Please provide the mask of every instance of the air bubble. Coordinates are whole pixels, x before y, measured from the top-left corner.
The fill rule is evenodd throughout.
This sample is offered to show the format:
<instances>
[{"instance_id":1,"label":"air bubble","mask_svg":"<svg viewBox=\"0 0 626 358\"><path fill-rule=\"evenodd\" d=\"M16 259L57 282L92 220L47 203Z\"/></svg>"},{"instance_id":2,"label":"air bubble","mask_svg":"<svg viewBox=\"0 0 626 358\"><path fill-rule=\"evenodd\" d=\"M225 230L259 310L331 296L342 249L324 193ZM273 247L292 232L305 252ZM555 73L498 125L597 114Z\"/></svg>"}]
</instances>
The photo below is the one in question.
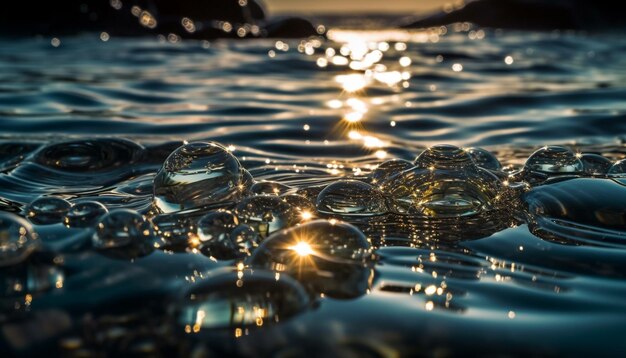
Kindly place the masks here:
<instances>
[{"instance_id":1,"label":"air bubble","mask_svg":"<svg viewBox=\"0 0 626 358\"><path fill-rule=\"evenodd\" d=\"M582 161L584 169L584 173L588 175L598 176L599 175L606 175L611 167L613 163L607 158L597 154L589 153L585 153L580 156L580 160Z\"/></svg>"},{"instance_id":2,"label":"air bubble","mask_svg":"<svg viewBox=\"0 0 626 358\"><path fill-rule=\"evenodd\" d=\"M286 185L277 182L267 181L259 182L254 184L250 187L249 192L252 195L281 195L288 192L293 189Z\"/></svg>"},{"instance_id":3,"label":"air bubble","mask_svg":"<svg viewBox=\"0 0 626 358\"><path fill-rule=\"evenodd\" d=\"M406 171L383 184L382 189L390 198L391 210L400 214L419 215L444 218L472 215L498 208L502 188L501 183L497 177L488 171L477 166L466 151L452 145L439 145L427 149L416 158L416 169Z\"/></svg>"},{"instance_id":4,"label":"air bubble","mask_svg":"<svg viewBox=\"0 0 626 358\"><path fill-rule=\"evenodd\" d=\"M293 206L284 201L280 197L272 196L257 196L247 198L240 202L237 206L235 211L238 217L245 223L252 227L261 237L265 237L278 230L292 226L298 223L300 220L298 213Z\"/></svg>"},{"instance_id":5,"label":"air bubble","mask_svg":"<svg viewBox=\"0 0 626 358\"><path fill-rule=\"evenodd\" d=\"M426 149L415 159L414 165L421 169L457 169L465 167L471 167L475 165L472 158L468 152L456 146L444 144L439 144Z\"/></svg>"},{"instance_id":6,"label":"air bubble","mask_svg":"<svg viewBox=\"0 0 626 358\"><path fill-rule=\"evenodd\" d=\"M150 252L154 249L154 234L151 224L143 216L136 212L128 209L116 209L103 216L96 226L96 231L92 239L92 244L95 249L109 251L113 254L120 253L127 254L131 256L142 256Z\"/></svg>"},{"instance_id":7,"label":"air bubble","mask_svg":"<svg viewBox=\"0 0 626 358\"><path fill-rule=\"evenodd\" d=\"M24 219L14 214L5 212L0 212L0 267L8 266L17 264L25 260L38 246L37 236L31 224Z\"/></svg>"},{"instance_id":8,"label":"air bubble","mask_svg":"<svg viewBox=\"0 0 626 358\"><path fill-rule=\"evenodd\" d=\"M285 275L277 279L274 272L262 270L227 270L218 270L207 277L197 282L188 289L178 303L176 311L178 323L190 332L200 333L204 329L237 328L252 326L262 326L285 320L305 310L310 301L301 284Z\"/></svg>"},{"instance_id":9,"label":"air bubble","mask_svg":"<svg viewBox=\"0 0 626 358\"><path fill-rule=\"evenodd\" d=\"M317 210L321 213L328 214L351 215L378 215L386 213L387 209L382 192L369 184L355 180L341 180L326 187L319 195L316 202Z\"/></svg>"},{"instance_id":10,"label":"air bubble","mask_svg":"<svg viewBox=\"0 0 626 358\"><path fill-rule=\"evenodd\" d=\"M394 176L406 170L413 168L414 166L412 162L402 159L392 159L386 161L382 163L370 174L370 178L372 179L372 183L376 184L379 183L384 182Z\"/></svg>"},{"instance_id":11,"label":"air bubble","mask_svg":"<svg viewBox=\"0 0 626 358\"><path fill-rule=\"evenodd\" d=\"M62 222L64 217L68 212L73 204L64 199L55 197L39 197L32 202L25 208L26 215L31 222L40 225L54 224Z\"/></svg>"},{"instance_id":12,"label":"air bubble","mask_svg":"<svg viewBox=\"0 0 626 358\"><path fill-rule=\"evenodd\" d=\"M527 160L524 167L524 171L529 174L536 173L547 175L560 175L567 174L571 175L583 173L583 164L579 157L573 152L566 148L558 146L547 146L535 151Z\"/></svg>"},{"instance_id":13,"label":"air bubble","mask_svg":"<svg viewBox=\"0 0 626 358\"><path fill-rule=\"evenodd\" d=\"M611 166L609 170L608 171L609 176L622 177L626 176L626 159L622 159Z\"/></svg>"},{"instance_id":14,"label":"air bubble","mask_svg":"<svg viewBox=\"0 0 626 358\"><path fill-rule=\"evenodd\" d=\"M489 170L494 171L498 171L502 170L502 166L497 157L492 153L482 148L474 148L476 147L467 149L467 150L474 162L477 166Z\"/></svg>"},{"instance_id":15,"label":"air bubble","mask_svg":"<svg viewBox=\"0 0 626 358\"><path fill-rule=\"evenodd\" d=\"M234 200L241 196L242 188L242 169L237 159L225 148L217 143L207 142L195 142L183 146L175 150L166 160L163 166L154 179L154 203L160 211L166 213L183 210L219 202Z\"/></svg>"},{"instance_id":16,"label":"air bubble","mask_svg":"<svg viewBox=\"0 0 626 358\"><path fill-rule=\"evenodd\" d=\"M371 246L364 234L353 225L338 221L316 220L295 227L277 232L265 240L255 251L249 261L251 266L269 269L288 273L316 291L323 292L336 297L354 297L364 293L371 277L371 271L367 265L371 256Z\"/></svg>"},{"instance_id":17,"label":"air bubble","mask_svg":"<svg viewBox=\"0 0 626 358\"><path fill-rule=\"evenodd\" d=\"M85 201L74 204L69 210L63 219L63 223L69 228L84 228L93 226L104 214L108 213L107 208L101 203L94 201Z\"/></svg>"},{"instance_id":18,"label":"air bubble","mask_svg":"<svg viewBox=\"0 0 626 358\"><path fill-rule=\"evenodd\" d=\"M218 210L220 211L211 212L202 217L198 222L198 235L200 242L200 248L204 253L217 259L234 259L249 256L252 249L258 245L258 237L252 228L246 225L240 225L239 220L234 214L226 210Z\"/></svg>"}]
</instances>

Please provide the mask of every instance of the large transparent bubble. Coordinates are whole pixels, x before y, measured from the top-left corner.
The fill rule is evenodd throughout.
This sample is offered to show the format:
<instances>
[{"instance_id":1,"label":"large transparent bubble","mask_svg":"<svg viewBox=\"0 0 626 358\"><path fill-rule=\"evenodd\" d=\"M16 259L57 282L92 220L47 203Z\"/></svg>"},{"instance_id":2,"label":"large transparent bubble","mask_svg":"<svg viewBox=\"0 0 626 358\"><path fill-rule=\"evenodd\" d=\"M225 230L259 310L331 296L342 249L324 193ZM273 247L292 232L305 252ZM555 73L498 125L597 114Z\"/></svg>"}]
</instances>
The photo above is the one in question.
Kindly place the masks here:
<instances>
[{"instance_id":1,"label":"large transparent bubble","mask_svg":"<svg viewBox=\"0 0 626 358\"><path fill-rule=\"evenodd\" d=\"M299 283L286 275L277 275L273 272L262 270L230 270L216 270L207 277L197 282L187 289L182 298L178 302L175 310L177 322L189 333L200 333L205 329L232 329L248 327L259 327L284 321L306 309L309 303L309 298Z\"/></svg>"},{"instance_id":2,"label":"large transparent bubble","mask_svg":"<svg viewBox=\"0 0 626 358\"><path fill-rule=\"evenodd\" d=\"M184 145L176 150L168 157L155 178L153 189L155 206L162 212L168 213L225 201L230 201L238 199L245 188L243 182L242 169L238 160L225 148L217 143L207 142L195 142Z\"/></svg>"},{"instance_id":3,"label":"large transparent bubble","mask_svg":"<svg viewBox=\"0 0 626 358\"><path fill-rule=\"evenodd\" d=\"M349 215L359 215L363 216L374 215L380 215L386 213L387 209L382 192L377 188L367 183L355 180L341 180L329 185L317 196L316 207L319 212L326 214Z\"/></svg>"},{"instance_id":4,"label":"large transparent bubble","mask_svg":"<svg viewBox=\"0 0 626 358\"><path fill-rule=\"evenodd\" d=\"M17 215L5 212L0 212L0 267L14 265L23 261L38 247L38 243L37 236L29 222Z\"/></svg>"},{"instance_id":5,"label":"large transparent bubble","mask_svg":"<svg viewBox=\"0 0 626 358\"><path fill-rule=\"evenodd\" d=\"M486 170L478 167L467 152L460 148L449 145L438 145L427 149L416 158L416 168L404 172L381 185L383 192L389 196L391 208L395 213L445 218L472 215L498 208L502 187L501 183L497 177Z\"/></svg>"},{"instance_id":6,"label":"large transparent bubble","mask_svg":"<svg viewBox=\"0 0 626 358\"><path fill-rule=\"evenodd\" d=\"M365 293L371 278L371 270L366 266L371 256L371 246L365 235L357 228L350 224L333 220L316 220L288 229L279 231L268 238L256 249L249 261L251 267L259 267L279 271L283 271L297 278L304 284L315 291L338 297L355 297Z\"/></svg>"}]
</instances>

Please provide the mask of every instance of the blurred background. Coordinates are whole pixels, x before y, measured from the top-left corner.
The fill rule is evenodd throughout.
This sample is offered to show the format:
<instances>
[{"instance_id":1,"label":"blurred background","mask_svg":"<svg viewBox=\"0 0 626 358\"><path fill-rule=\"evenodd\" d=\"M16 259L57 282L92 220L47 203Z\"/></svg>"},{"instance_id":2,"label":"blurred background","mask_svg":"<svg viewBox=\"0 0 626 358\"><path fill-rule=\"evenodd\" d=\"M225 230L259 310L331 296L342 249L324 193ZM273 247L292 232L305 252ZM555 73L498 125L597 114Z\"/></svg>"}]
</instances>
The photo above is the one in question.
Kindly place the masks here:
<instances>
[{"instance_id":1,"label":"blurred background","mask_svg":"<svg viewBox=\"0 0 626 358\"><path fill-rule=\"evenodd\" d=\"M450 2L446 0L397 0L392 2L375 0L350 0L346 1L320 0L308 2L303 1L283 0L266 0L265 2L270 12L274 14L295 13L353 13L357 12L364 13L392 13L409 14L429 12L441 9L446 4Z\"/></svg>"}]
</instances>

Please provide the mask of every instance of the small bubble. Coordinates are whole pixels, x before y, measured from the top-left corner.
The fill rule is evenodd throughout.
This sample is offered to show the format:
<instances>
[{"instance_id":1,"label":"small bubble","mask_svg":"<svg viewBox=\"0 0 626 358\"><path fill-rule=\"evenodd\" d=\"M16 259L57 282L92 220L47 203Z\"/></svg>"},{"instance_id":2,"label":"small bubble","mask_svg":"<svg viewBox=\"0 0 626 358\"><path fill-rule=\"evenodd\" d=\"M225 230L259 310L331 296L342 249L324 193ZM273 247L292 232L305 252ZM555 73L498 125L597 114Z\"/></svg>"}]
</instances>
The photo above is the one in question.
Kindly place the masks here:
<instances>
[{"instance_id":1,"label":"small bubble","mask_svg":"<svg viewBox=\"0 0 626 358\"><path fill-rule=\"evenodd\" d=\"M231 270L217 270L209 278L201 280L187 288L176 306L176 321L183 327L189 327L189 333L192 326L195 333L199 333L203 329L236 328L236 336L241 336L242 327L270 324L287 319L305 310L309 303L309 298L301 284L293 279L286 276L276 281L274 272L256 269L252 270Z\"/></svg>"},{"instance_id":2,"label":"small bubble","mask_svg":"<svg viewBox=\"0 0 626 358\"><path fill-rule=\"evenodd\" d=\"M74 228L92 227L100 218L102 216L108 212L107 208L101 203L93 201L84 201L73 205L62 220L67 227Z\"/></svg>"},{"instance_id":3,"label":"small bubble","mask_svg":"<svg viewBox=\"0 0 626 358\"><path fill-rule=\"evenodd\" d=\"M249 190L249 195L273 195L278 196L286 193L293 189L289 186L285 185L278 182L268 181L261 181L263 182L258 182L252 185Z\"/></svg>"},{"instance_id":4,"label":"small bubble","mask_svg":"<svg viewBox=\"0 0 626 358\"><path fill-rule=\"evenodd\" d=\"M271 196L263 195L246 198L242 200L236 207L235 212L240 219L246 224L252 227L262 237L266 237L270 234L278 230L292 226L301 221L294 207L277 196Z\"/></svg>"},{"instance_id":5,"label":"small bubble","mask_svg":"<svg viewBox=\"0 0 626 358\"><path fill-rule=\"evenodd\" d=\"M0 267L14 265L23 261L38 247L38 243L37 236L31 224L22 218L14 214L6 212L0 212Z\"/></svg>"},{"instance_id":6,"label":"small bubble","mask_svg":"<svg viewBox=\"0 0 626 358\"><path fill-rule=\"evenodd\" d=\"M502 170L502 166L496 156L490 152L484 149L480 148L470 148L466 150L470 155L473 160L476 164L478 166L482 168L494 171L498 171Z\"/></svg>"},{"instance_id":7,"label":"small bubble","mask_svg":"<svg viewBox=\"0 0 626 358\"><path fill-rule=\"evenodd\" d=\"M461 72L463 70L463 66L460 64L456 63L452 65L452 70L455 72Z\"/></svg>"},{"instance_id":8,"label":"small bubble","mask_svg":"<svg viewBox=\"0 0 626 358\"><path fill-rule=\"evenodd\" d=\"M259 238L252 228L247 225L239 225L239 219L234 214L226 210L219 210L207 214L198 221L198 234L200 241L200 249L207 255L220 259L231 259L249 256L251 252L259 243Z\"/></svg>"},{"instance_id":9,"label":"small bubble","mask_svg":"<svg viewBox=\"0 0 626 358\"><path fill-rule=\"evenodd\" d=\"M100 220L96 226L96 231L92 238L92 244L95 249L100 250L110 250L113 255L116 251L125 255L136 256L142 256L152 251L154 235L152 226L143 216L136 212L128 209L116 209L104 215Z\"/></svg>"},{"instance_id":10,"label":"small bubble","mask_svg":"<svg viewBox=\"0 0 626 358\"><path fill-rule=\"evenodd\" d=\"M504 61L506 65L510 65L513 64L514 60L512 56L506 56L504 60Z\"/></svg>"},{"instance_id":11,"label":"small bubble","mask_svg":"<svg viewBox=\"0 0 626 358\"><path fill-rule=\"evenodd\" d=\"M524 171L528 173L538 173L550 175L573 174L580 174L583 170L583 164L579 157L573 152L566 148L558 146L547 146L535 151L527 160L524 167Z\"/></svg>"},{"instance_id":12,"label":"small bubble","mask_svg":"<svg viewBox=\"0 0 626 358\"><path fill-rule=\"evenodd\" d=\"M380 183L384 182L390 178L404 171L414 167L413 163L409 161L402 159L390 159L380 164L370 175L371 180L376 183Z\"/></svg>"},{"instance_id":13,"label":"small bubble","mask_svg":"<svg viewBox=\"0 0 626 358\"><path fill-rule=\"evenodd\" d=\"M597 154L589 153L584 153L578 158L582 161L584 169L584 173L588 175L606 175L609 171L613 163L607 158Z\"/></svg>"},{"instance_id":14,"label":"small bubble","mask_svg":"<svg viewBox=\"0 0 626 358\"><path fill-rule=\"evenodd\" d=\"M60 39L55 37L51 39L51 45L56 48L57 46L58 48L61 44L61 40Z\"/></svg>"},{"instance_id":15,"label":"small bubble","mask_svg":"<svg viewBox=\"0 0 626 358\"><path fill-rule=\"evenodd\" d=\"M618 177L626 176L626 159L622 159L611 166L608 172L609 176L620 176Z\"/></svg>"},{"instance_id":16,"label":"small bubble","mask_svg":"<svg viewBox=\"0 0 626 358\"><path fill-rule=\"evenodd\" d=\"M366 183L355 180L342 180L327 186L319 195L316 202L317 210L321 213L329 214L352 215L378 215L386 213L387 209L382 192L376 188Z\"/></svg>"},{"instance_id":17,"label":"small bubble","mask_svg":"<svg viewBox=\"0 0 626 358\"><path fill-rule=\"evenodd\" d=\"M36 199L26 207L25 212L28 219L35 224L42 225L54 224L62 222L64 217L72 205L71 203L64 199L55 197L41 197Z\"/></svg>"}]
</instances>

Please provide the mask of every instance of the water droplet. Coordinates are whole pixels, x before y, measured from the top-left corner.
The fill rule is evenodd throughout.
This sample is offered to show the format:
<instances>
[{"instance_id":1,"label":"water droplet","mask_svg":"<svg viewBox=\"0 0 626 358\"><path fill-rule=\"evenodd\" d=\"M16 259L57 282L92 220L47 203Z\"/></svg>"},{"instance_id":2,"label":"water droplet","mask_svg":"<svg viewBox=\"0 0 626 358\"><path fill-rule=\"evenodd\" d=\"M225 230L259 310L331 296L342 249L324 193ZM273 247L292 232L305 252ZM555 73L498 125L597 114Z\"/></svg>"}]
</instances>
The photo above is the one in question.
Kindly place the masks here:
<instances>
[{"instance_id":1,"label":"water droplet","mask_svg":"<svg viewBox=\"0 0 626 358\"><path fill-rule=\"evenodd\" d=\"M255 183L251 186L249 191L251 195L282 195L293 189L286 185L277 182L269 181L264 181Z\"/></svg>"},{"instance_id":2,"label":"water droplet","mask_svg":"<svg viewBox=\"0 0 626 358\"><path fill-rule=\"evenodd\" d=\"M446 145L439 145L427 149L416 158L416 169L406 171L383 184L382 189L390 198L391 209L397 213L413 215L422 215L434 217L457 217L477 214L483 212L492 210L497 207L502 190L501 183L497 177L484 169L477 167L467 152L457 147Z\"/></svg>"},{"instance_id":3,"label":"water droplet","mask_svg":"<svg viewBox=\"0 0 626 358\"><path fill-rule=\"evenodd\" d=\"M386 213L387 209L382 192L378 189L366 183L355 180L341 180L327 186L319 195L316 202L317 210L321 213L329 214L352 215L378 215Z\"/></svg>"},{"instance_id":4,"label":"water droplet","mask_svg":"<svg viewBox=\"0 0 626 358\"><path fill-rule=\"evenodd\" d=\"M101 203L94 201L85 201L74 204L69 210L63 219L65 225L70 228L81 228L93 226L100 218L102 216L108 212L107 208Z\"/></svg>"},{"instance_id":5,"label":"water droplet","mask_svg":"<svg viewBox=\"0 0 626 358\"><path fill-rule=\"evenodd\" d=\"M607 174L613 163L607 158L597 154L589 153L583 153L580 157L584 167L584 173L588 175L603 175Z\"/></svg>"},{"instance_id":6,"label":"water droplet","mask_svg":"<svg viewBox=\"0 0 626 358\"><path fill-rule=\"evenodd\" d=\"M284 275L277 280L274 272L259 270L241 270L214 270L210 276L195 283L188 289L178 303L176 311L178 323L189 330L198 333L203 329L240 328L251 326L262 326L285 320L305 310L309 302L307 294L298 282Z\"/></svg>"},{"instance_id":7,"label":"water droplet","mask_svg":"<svg viewBox=\"0 0 626 358\"><path fill-rule=\"evenodd\" d=\"M238 217L245 223L251 226L261 237L265 237L278 230L297 224L300 220L298 213L292 206L278 197L272 196L257 196L247 198L240 202L237 206L235 211Z\"/></svg>"},{"instance_id":8,"label":"water droplet","mask_svg":"<svg viewBox=\"0 0 626 358\"><path fill-rule=\"evenodd\" d=\"M498 171L502 170L502 165L494 154L484 149L476 147L467 149L467 151L470 155L476 165L479 167L493 171Z\"/></svg>"},{"instance_id":9,"label":"water droplet","mask_svg":"<svg viewBox=\"0 0 626 358\"><path fill-rule=\"evenodd\" d=\"M25 208L26 215L31 222L40 225L45 225L58 223L62 222L64 217L72 205L70 202L61 198L53 197L39 197L32 202Z\"/></svg>"},{"instance_id":10,"label":"water droplet","mask_svg":"<svg viewBox=\"0 0 626 358\"><path fill-rule=\"evenodd\" d=\"M608 172L609 176L621 177L626 176L626 159L622 159L611 166Z\"/></svg>"},{"instance_id":11,"label":"water droplet","mask_svg":"<svg viewBox=\"0 0 626 358\"><path fill-rule=\"evenodd\" d=\"M154 234L151 224L143 216L136 212L128 209L117 209L108 213L101 218L96 227L96 231L92 239L92 244L95 249L104 250L116 256L122 254L129 257L146 255L154 249Z\"/></svg>"},{"instance_id":12,"label":"water droplet","mask_svg":"<svg viewBox=\"0 0 626 358\"><path fill-rule=\"evenodd\" d=\"M527 160L524 167L524 171L528 174L537 173L547 175L580 174L583 170L583 164L574 152L566 148L558 146L547 146L535 151Z\"/></svg>"},{"instance_id":13,"label":"water droplet","mask_svg":"<svg viewBox=\"0 0 626 358\"><path fill-rule=\"evenodd\" d=\"M386 161L382 163L372 172L370 176L373 183L381 183L398 174L415 166L409 161L402 159L392 159Z\"/></svg>"},{"instance_id":14,"label":"water droplet","mask_svg":"<svg viewBox=\"0 0 626 358\"><path fill-rule=\"evenodd\" d=\"M29 222L17 215L5 212L0 212L0 267L14 265L23 261L37 248L38 244L37 236Z\"/></svg>"},{"instance_id":15,"label":"water droplet","mask_svg":"<svg viewBox=\"0 0 626 358\"><path fill-rule=\"evenodd\" d=\"M265 240L255 251L249 261L251 266L286 272L317 292L322 292L335 297L354 297L364 293L371 279L371 270L366 266L371 256L371 246L363 233L353 225L339 221L316 220L288 229L277 232Z\"/></svg>"},{"instance_id":16,"label":"water droplet","mask_svg":"<svg viewBox=\"0 0 626 358\"><path fill-rule=\"evenodd\" d=\"M195 142L183 146L174 151L166 160L163 166L154 179L154 201L157 208L161 211L166 213L193 208L218 202L237 199L241 196L242 174L239 162L227 149L216 143Z\"/></svg>"},{"instance_id":17,"label":"water droplet","mask_svg":"<svg viewBox=\"0 0 626 358\"><path fill-rule=\"evenodd\" d=\"M239 225L239 219L234 214L226 210L219 210L207 214L198 221L198 235L201 242L200 247L203 252L208 255L220 259L231 259L249 256L250 250L257 246L259 241L258 236L250 226L246 225Z\"/></svg>"}]
</instances>

